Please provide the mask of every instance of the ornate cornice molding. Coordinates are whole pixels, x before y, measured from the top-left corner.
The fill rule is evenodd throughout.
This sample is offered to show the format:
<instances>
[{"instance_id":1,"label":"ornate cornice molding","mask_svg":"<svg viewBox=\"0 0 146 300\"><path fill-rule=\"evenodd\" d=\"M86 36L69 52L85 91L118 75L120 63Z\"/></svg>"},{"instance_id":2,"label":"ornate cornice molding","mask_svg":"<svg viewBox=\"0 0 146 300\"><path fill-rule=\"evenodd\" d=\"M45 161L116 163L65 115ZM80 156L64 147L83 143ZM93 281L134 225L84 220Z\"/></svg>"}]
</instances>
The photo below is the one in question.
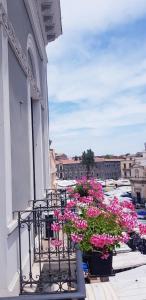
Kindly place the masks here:
<instances>
[{"instance_id":1,"label":"ornate cornice molding","mask_svg":"<svg viewBox=\"0 0 146 300\"><path fill-rule=\"evenodd\" d=\"M42 35L42 33L38 17L37 13L36 15L37 7L36 0L24 0L25 5L28 13L33 30L35 37L39 52L41 59L45 60L47 63L47 58L46 51L44 45L44 41Z\"/></svg>"},{"instance_id":2,"label":"ornate cornice molding","mask_svg":"<svg viewBox=\"0 0 146 300\"><path fill-rule=\"evenodd\" d=\"M60 0L36 0L38 13L43 36L45 43L46 46L49 42L55 41L54 40L57 38L62 34L62 26L61 17Z\"/></svg>"},{"instance_id":3,"label":"ornate cornice molding","mask_svg":"<svg viewBox=\"0 0 146 300\"><path fill-rule=\"evenodd\" d=\"M38 87L37 86L36 81L32 76L31 78L29 77L30 78L31 88L31 95L32 99L36 100L40 100L41 99L41 95Z\"/></svg>"},{"instance_id":4,"label":"ornate cornice molding","mask_svg":"<svg viewBox=\"0 0 146 300\"><path fill-rule=\"evenodd\" d=\"M39 100L41 96L40 93L39 89L38 89L36 81L32 74L31 69L28 63L27 57L24 52L22 48L18 38L17 37L14 29L13 26L9 20L4 8L2 4L0 4L0 25L2 25L5 30L5 31L7 34L9 42L19 62L22 69L27 77L29 78L31 86L32 98L36 100Z\"/></svg>"}]
</instances>

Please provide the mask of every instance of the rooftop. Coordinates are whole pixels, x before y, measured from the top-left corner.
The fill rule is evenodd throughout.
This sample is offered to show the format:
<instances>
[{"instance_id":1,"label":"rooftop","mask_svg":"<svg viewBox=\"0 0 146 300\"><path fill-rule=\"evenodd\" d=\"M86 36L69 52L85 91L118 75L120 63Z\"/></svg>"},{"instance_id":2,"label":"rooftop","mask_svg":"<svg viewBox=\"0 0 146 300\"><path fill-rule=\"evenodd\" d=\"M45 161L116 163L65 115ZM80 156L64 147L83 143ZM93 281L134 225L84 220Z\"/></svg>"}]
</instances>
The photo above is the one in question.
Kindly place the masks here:
<instances>
[{"instance_id":1,"label":"rooftop","mask_svg":"<svg viewBox=\"0 0 146 300\"><path fill-rule=\"evenodd\" d=\"M81 162L80 160L66 159L58 159L56 162L56 164L80 164ZM95 162L119 162L123 160L121 159L108 159L95 157Z\"/></svg>"}]
</instances>

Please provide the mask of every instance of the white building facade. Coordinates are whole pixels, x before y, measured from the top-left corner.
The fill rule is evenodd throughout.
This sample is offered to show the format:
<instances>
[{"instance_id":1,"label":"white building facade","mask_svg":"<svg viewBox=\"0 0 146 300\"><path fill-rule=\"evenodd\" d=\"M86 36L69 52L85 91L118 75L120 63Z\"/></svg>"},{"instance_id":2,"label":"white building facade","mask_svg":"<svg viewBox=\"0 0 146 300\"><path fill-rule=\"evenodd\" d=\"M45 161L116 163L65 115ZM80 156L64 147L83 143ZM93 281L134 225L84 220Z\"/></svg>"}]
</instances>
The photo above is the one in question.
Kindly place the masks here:
<instances>
[{"instance_id":1,"label":"white building facade","mask_svg":"<svg viewBox=\"0 0 146 300\"><path fill-rule=\"evenodd\" d=\"M49 186L48 155L48 143L49 139L48 126L48 107L47 84L47 59L45 47L48 43L56 39L62 32L61 23L60 4L59 0L48 1L42 0L0 0L0 142L0 230L0 265L2 272L0 272L0 296L18 294L19 263L18 258L18 230L16 216L18 210L26 210L29 206L29 200L44 198L45 191ZM22 253L24 267L27 266L27 258L25 254L25 232L23 232L24 238L24 253Z\"/></svg>"},{"instance_id":2,"label":"white building facade","mask_svg":"<svg viewBox=\"0 0 146 300\"><path fill-rule=\"evenodd\" d=\"M132 194L135 198L138 203L142 204L146 203L146 142L145 145L145 149L142 153L141 157L136 157L131 169L131 179L130 177L131 182Z\"/></svg>"},{"instance_id":3,"label":"white building facade","mask_svg":"<svg viewBox=\"0 0 146 300\"><path fill-rule=\"evenodd\" d=\"M121 160L121 177L124 178L128 178L128 180L131 176L131 171L132 165L134 161L135 157L133 156L129 156L125 158L126 159Z\"/></svg>"},{"instance_id":4,"label":"white building facade","mask_svg":"<svg viewBox=\"0 0 146 300\"><path fill-rule=\"evenodd\" d=\"M50 165L50 189L56 189L57 185L57 178L56 174L57 170L56 166L55 153L54 149L50 149L49 153Z\"/></svg>"},{"instance_id":5,"label":"white building facade","mask_svg":"<svg viewBox=\"0 0 146 300\"><path fill-rule=\"evenodd\" d=\"M132 194L135 198L137 202L141 204L142 203L146 203L146 161L145 164L141 163L135 163L132 168L131 175L131 182Z\"/></svg>"}]
</instances>

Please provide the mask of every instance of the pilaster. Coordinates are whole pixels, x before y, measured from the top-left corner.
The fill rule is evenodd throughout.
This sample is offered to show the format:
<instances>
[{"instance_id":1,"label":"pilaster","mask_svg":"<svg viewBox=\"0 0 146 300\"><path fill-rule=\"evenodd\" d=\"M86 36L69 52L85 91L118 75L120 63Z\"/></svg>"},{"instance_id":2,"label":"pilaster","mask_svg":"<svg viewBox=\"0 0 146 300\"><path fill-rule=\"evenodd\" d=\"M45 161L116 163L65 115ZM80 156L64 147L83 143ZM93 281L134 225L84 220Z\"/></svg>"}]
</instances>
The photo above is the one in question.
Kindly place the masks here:
<instances>
[{"instance_id":1,"label":"pilaster","mask_svg":"<svg viewBox=\"0 0 146 300\"><path fill-rule=\"evenodd\" d=\"M0 265L2 272L0 272L0 286L1 296L5 295L8 288L7 283L7 225L11 222L12 218L12 183L11 160L11 146L10 123L10 118L9 95L9 80L8 57L8 38L6 33L2 25L2 12L0 8L0 246ZM6 10L6 1L2 0L4 1L0 1L0 5L2 3Z\"/></svg>"},{"instance_id":2,"label":"pilaster","mask_svg":"<svg viewBox=\"0 0 146 300\"><path fill-rule=\"evenodd\" d=\"M29 160L30 176L30 194L29 198L30 200L34 200L34 193L33 178L34 174L33 176L33 159L32 146L33 148L32 141L32 124L31 117L32 119L31 112L31 90L30 81L28 77L27 79L27 93L28 109L28 130L29 146L28 144L29 148Z\"/></svg>"},{"instance_id":3,"label":"pilaster","mask_svg":"<svg viewBox=\"0 0 146 300\"><path fill-rule=\"evenodd\" d=\"M10 121L10 115L9 92L9 77L8 54L8 37L2 25L2 23L0 23L0 54L1 52L0 59L0 108L1 106L0 115L0 135L1 145L0 166L1 164L0 172L2 179L2 181L0 181L1 190L3 190L5 194L5 198L3 200L5 204L6 208L6 212L7 224L12 220L12 183L11 160L11 144ZM5 1L3 1L3 4L5 4ZM0 9L0 13L1 15L1 11Z\"/></svg>"},{"instance_id":4,"label":"pilaster","mask_svg":"<svg viewBox=\"0 0 146 300\"><path fill-rule=\"evenodd\" d=\"M37 199L41 199L44 195L44 187L43 168L43 154L42 135L42 126L41 105L40 101L33 101L33 120L34 138L34 143L35 161L35 172L36 190L36 195Z\"/></svg>"},{"instance_id":5,"label":"pilaster","mask_svg":"<svg viewBox=\"0 0 146 300\"><path fill-rule=\"evenodd\" d=\"M46 61L43 61L42 68L43 68L42 72L43 76L43 81L42 79L43 85L43 97L44 115L44 146L45 158L44 156L45 164L45 189L46 189L50 187L50 168L49 151L49 115L48 95L47 74L47 65Z\"/></svg>"}]
</instances>

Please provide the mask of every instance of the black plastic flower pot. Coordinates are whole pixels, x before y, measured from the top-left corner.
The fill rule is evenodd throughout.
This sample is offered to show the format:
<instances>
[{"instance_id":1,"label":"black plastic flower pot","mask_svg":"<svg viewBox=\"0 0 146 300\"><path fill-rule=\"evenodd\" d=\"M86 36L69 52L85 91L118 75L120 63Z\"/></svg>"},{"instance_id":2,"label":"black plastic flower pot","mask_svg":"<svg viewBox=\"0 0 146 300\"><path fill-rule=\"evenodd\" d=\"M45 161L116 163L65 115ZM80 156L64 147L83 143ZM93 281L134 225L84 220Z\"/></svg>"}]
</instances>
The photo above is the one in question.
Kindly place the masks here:
<instances>
[{"instance_id":1,"label":"black plastic flower pot","mask_svg":"<svg viewBox=\"0 0 146 300\"><path fill-rule=\"evenodd\" d=\"M108 258L106 259L101 258L101 254L98 252L94 251L90 253L84 253L83 256L83 262L84 262L88 263L89 269L90 274L94 276L104 277L111 276L113 275L112 260L113 255L112 251L111 254L110 252Z\"/></svg>"},{"instance_id":2,"label":"black plastic flower pot","mask_svg":"<svg viewBox=\"0 0 146 300\"><path fill-rule=\"evenodd\" d=\"M130 247L132 251L136 251L137 250L135 238L130 238L128 242L127 241L127 245L129 246L129 249Z\"/></svg>"},{"instance_id":3,"label":"black plastic flower pot","mask_svg":"<svg viewBox=\"0 0 146 300\"><path fill-rule=\"evenodd\" d=\"M83 263L87 263L89 266L89 260L91 253L89 252L84 252L83 251L82 256Z\"/></svg>"},{"instance_id":4,"label":"black plastic flower pot","mask_svg":"<svg viewBox=\"0 0 146 300\"><path fill-rule=\"evenodd\" d=\"M145 254L146 256L146 239L142 239L142 254Z\"/></svg>"}]
</instances>

